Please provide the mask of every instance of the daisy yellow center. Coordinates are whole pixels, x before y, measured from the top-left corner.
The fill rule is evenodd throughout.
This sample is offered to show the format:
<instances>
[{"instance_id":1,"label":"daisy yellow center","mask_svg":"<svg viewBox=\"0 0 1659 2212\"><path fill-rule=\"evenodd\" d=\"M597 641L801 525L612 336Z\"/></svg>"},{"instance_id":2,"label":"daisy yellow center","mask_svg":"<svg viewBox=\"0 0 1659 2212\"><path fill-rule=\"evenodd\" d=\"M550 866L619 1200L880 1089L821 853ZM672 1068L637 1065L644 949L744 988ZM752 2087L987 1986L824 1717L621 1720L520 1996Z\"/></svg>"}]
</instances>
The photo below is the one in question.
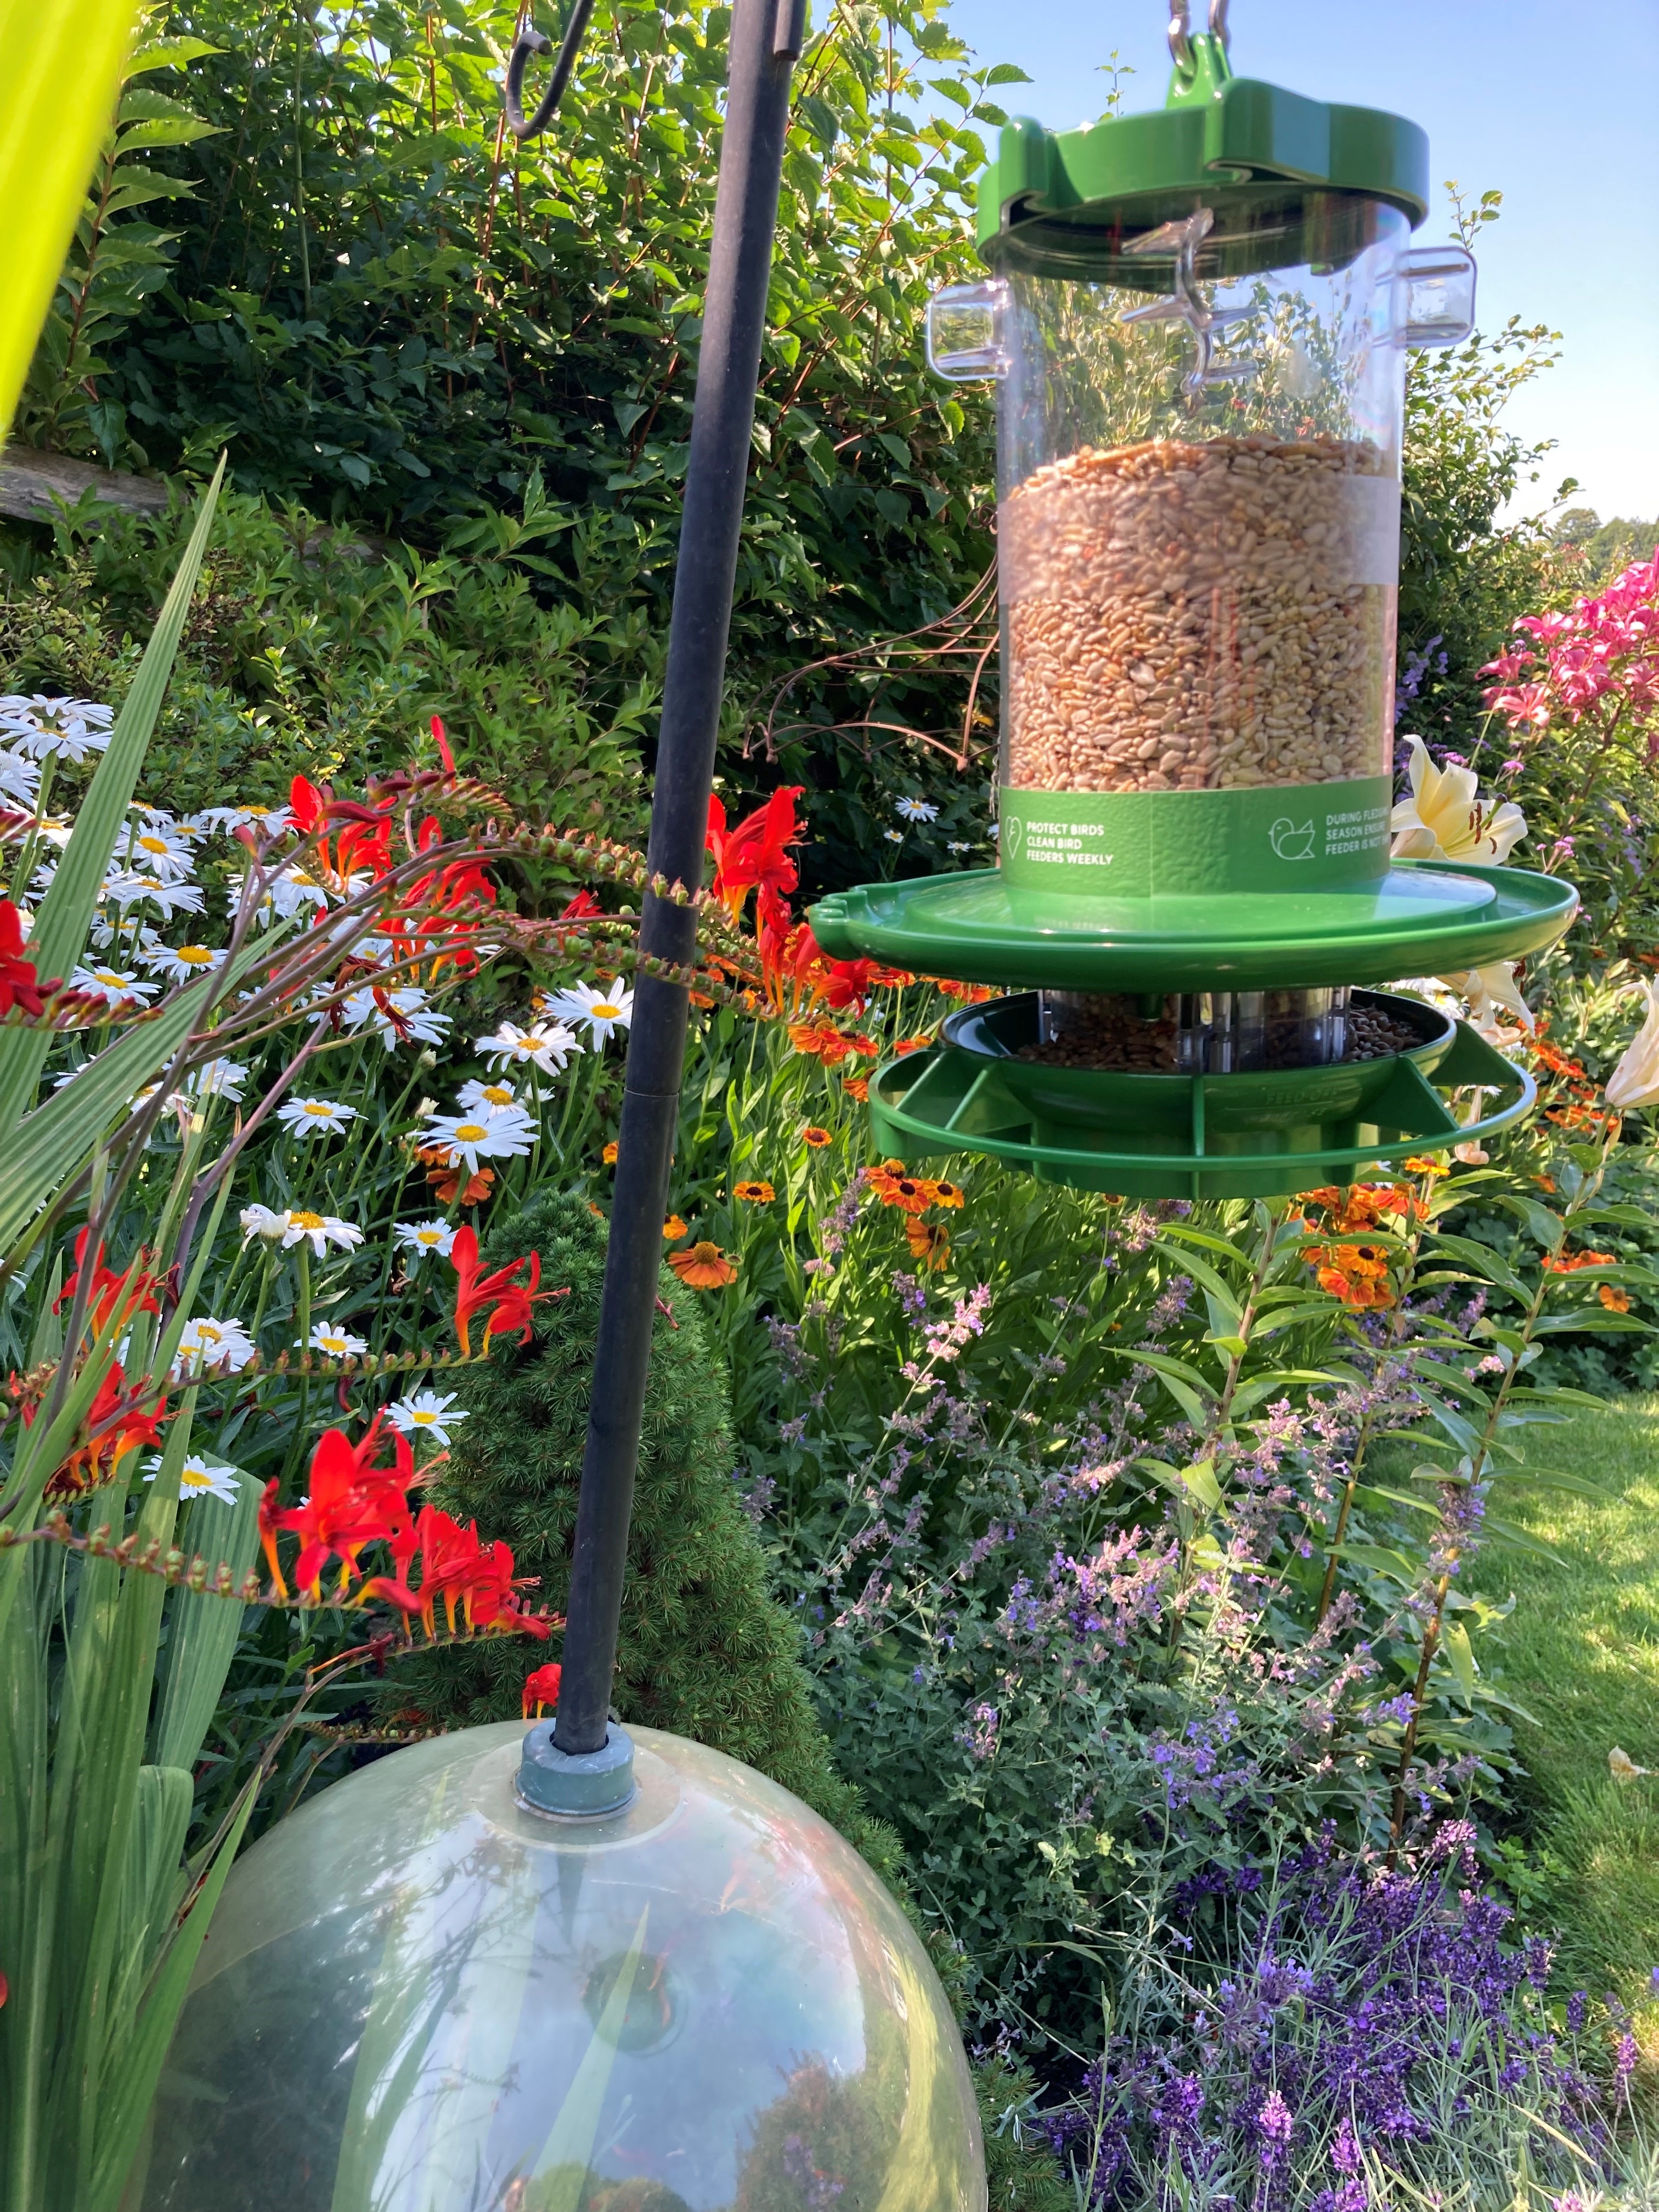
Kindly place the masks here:
<instances>
[{"instance_id":1,"label":"daisy yellow center","mask_svg":"<svg viewBox=\"0 0 1659 2212\"><path fill-rule=\"evenodd\" d=\"M526 1034L522 1036L516 1041L517 1049L521 1052L533 1054L546 1048L548 1039Z\"/></svg>"},{"instance_id":2,"label":"daisy yellow center","mask_svg":"<svg viewBox=\"0 0 1659 2212\"><path fill-rule=\"evenodd\" d=\"M307 1115L321 1119L331 1118L336 1109L328 1104L318 1102L303 1102L302 1110Z\"/></svg>"},{"instance_id":3,"label":"daisy yellow center","mask_svg":"<svg viewBox=\"0 0 1659 2212\"><path fill-rule=\"evenodd\" d=\"M291 1213L289 1218L294 1226L307 1231L320 1229L324 1226L324 1218L316 1213L302 1210L296 1210Z\"/></svg>"},{"instance_id":4,"label":"daisy yellow center","mask_svg":"<svg viewBox=\"0 0 1659 2212\"><path fill-rule=\"evenodd\" d=\"M146 852L165 856L169 854L170 848L166 841L159 836L142 836L137 841L139 847Z\"/></svg>"},{"instance_id":5,"label":"daisy yellow center","mask_svg":"<svg viewBox=\"0 0 1659 2212\"><path fill-rule=\"evenodd\" d=\"M343 1349L345 1339L342 1334L324 1332L319 1340L325 1347L333 1350Z\"/></svg>"},{"instance_id":6,"label":"daisy yellow center","mask_svg":"<svg viewBox=\"0 0 1659 2212\"><path fill-rule=\"evenodd\" d=\"M413 1411L410 1417L413 1423L417 1425L431 1425L436 1421L436 1416L433 1412L424 1409L417 1409Z\"/></svg>"},{"instance_id":7,"label":"daisy yellow center","mask_svg":"<svg viewBox=\"0 0 1659 2212\"><path fill-rule=\"evenodd\" d=\"M180 1481L181 1488L187 1490L211 1487L211 1476L206 1469L186 1466L181 1474Z\"/></svg>"},{"instance_id":8,"label":"daisy yellow center","mask_svg":"<svg viewBox=\"0 0 1659 2212\"><path fill-rule=\"evenodd\" d=\"M599 1018L611 1019L619 1018L621 1011L618 1006L605 1002L593 1002L589 1010L591 1014Z\"/></svg>"},{"instance_id":9,"label":"daisy yellow center","mask_svg":"<svg viewBox=\"0 0 1659 2212\"><path fill-rule=\"evenodd\" d=\"M216 1343L222 1340L223 1332L212 1323L198 1322L196 1327L195 1333L198 1338L204 1342Z\"/></svg>"},{"instance_id":10,"label":"daisy yellow center","mask_svg":"<svg viewBox=\"0 0 1659 2212\"><path fill-rule=\"evenodd\" d=\"M102 970L95 972L95 980L100 984L112 988L124 986L128 979L113 971Z\"/></svg>"},{"instance_id":11,"label":"daisy yellow center","mask_svg":"<svg viewBox=\"0 0 1659 2212\"><path fill-rule=\"evenodd\" d=\"M435 1230L424 1230L417 1232L417 1241L423 1245L434 1246L441 1243L444 1231Z\"/></svg>"},{"instance_id":12,"label":"daisy yellow center","mask_svg":"<svg viewBox=\"0 0 1659 2212\"><path fill-rule=\"evenodd\" d=\"M489 1133L487 1127L480 1123L469 1122L458 1124L454 1133L456 1139L463 1142L475 1142L486 1137Z\"/></svg>"},{"instance_id":13,"label":"daisy yellow center","mask_svg":"<svg viewBox=\"0 0 1659 2212\"><path fill-rule=\"evenodd\" d=\"M200 945L190 945L179 948L176 957L180 963L188 965L210 965L213 957L210 949Z\"/></svg>"},{"instance_id":14,"label":"daisy yellow center","mask_svg":"<svg viewBox=\"0 0 1659 2212\"><path fill-rule=\"evenodd\" d=\"M513 1091L506 1085L493 1085L483 1087L483 1096L493 1104L506 1106L513 1103Z\"/></svg>"}]
</instances>

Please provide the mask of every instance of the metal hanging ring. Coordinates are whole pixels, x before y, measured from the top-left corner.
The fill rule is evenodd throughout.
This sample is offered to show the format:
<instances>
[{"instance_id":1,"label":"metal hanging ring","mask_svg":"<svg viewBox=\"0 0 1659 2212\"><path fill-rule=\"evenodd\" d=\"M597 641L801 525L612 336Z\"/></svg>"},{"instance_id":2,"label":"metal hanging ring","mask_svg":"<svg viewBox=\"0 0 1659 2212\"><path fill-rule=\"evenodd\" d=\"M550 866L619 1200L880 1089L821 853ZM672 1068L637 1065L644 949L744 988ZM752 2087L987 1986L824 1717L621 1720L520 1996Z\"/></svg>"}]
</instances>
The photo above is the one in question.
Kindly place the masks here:
<instances>
[{"instance_id":1,"label":"metal hanging ring","mask_svg":"<svg viewBox=\"0 0 1659 2212\"><path fill-rule=\"evenodd\" d=\"M1194 64L1190 40L1190 25L1188 0L1171 0L1167 36L1171 56L1176 68L1183 72L1189 72Z\"/></svg>"},{"instance_id":2,"label":"metal hanging ring","mask_svg":"<svg viewBox=\"0 0 1659 2212\"><path fill-rule=\"evenodd\" d=\"M576 0L559 49L547 91L532 115L526 118L522 104L523 80L529 58L552 52L552 41L528 26L516 39L508 62L503 94L507 121L516 139L524 142L544 132L557 110L574 70L595 0Z\"/></svg>"},{"instance_id":3,"label":"metal hanging ring","mask_svg":"<svg viewBox=\"0 0 1659 2212\"><path fill-rule=\"evenodd\" d=\"M1229 0L1209 0L1208 25L1210 34L1219 42L1224 53L1230 48L1228 23Z\"/></svg>"}]
</instances>

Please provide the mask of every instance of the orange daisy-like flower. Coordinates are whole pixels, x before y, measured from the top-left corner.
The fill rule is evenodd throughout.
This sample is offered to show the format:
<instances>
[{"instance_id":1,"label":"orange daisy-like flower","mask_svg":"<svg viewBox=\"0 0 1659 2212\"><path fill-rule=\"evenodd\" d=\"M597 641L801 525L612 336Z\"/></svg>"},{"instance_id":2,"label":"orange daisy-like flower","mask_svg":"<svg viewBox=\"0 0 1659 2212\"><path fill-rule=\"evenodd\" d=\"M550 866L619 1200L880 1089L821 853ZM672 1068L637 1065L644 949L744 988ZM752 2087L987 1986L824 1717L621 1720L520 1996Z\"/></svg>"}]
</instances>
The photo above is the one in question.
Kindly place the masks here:
<instances>
[{"instance_id":1,"label":"orange daisy-like flower","mask_svg":"<svg viewBox=\"0 0 1659 2212\"><path fill-rule=\"evenodd\" d=\"M1437 1179L1447 1176L1450 1171L1447 1165L1431 1158L1421 1156L1413 1156L1407 1158L1402 1164L1404 1172Z\"/></svg>"},{"instance_id":2,"label":"orange daisy-like flower","mask_svg":"<svg viewBox=\"0 0 1659 2212\"><path fill-rule=\"evenodd\" d=\"M808 1125L801 1130L801 1141L811 1149L823 1149L830 1146L832 1142L831 1132L817 1125Z\"/></svg>"},{"instance_id":3,"label":"orange daisy-like flower","mask_svg":"<svg viewBox=\"0 0 1659 2212\"><path fill-rule=\"evenodd\" d=\"M960 1188L944 1179L933 1181L931 1187L935 1204L951 1209L959 1209L964 1205L964 1195Z\"/></svg>"},{"instance_id":4,"label":"orange daisy-like flower","mask_svg":"<svg viewBox=\"0 0 1659 2212\"><path fill-rule=\"evenodd\" d=\"M430 1148L417 1148L415 1158L426 1167L426 1178L439 1201L447 1206L458 1202L463 1206L478 1206L489 1199L495 1181L495 1170L485 1168L468 1176L461 1161L452 1162L445 1152Z\"/></svg>"},{"instance_id":5,"label":"orange daisy-like flower","mask_svg":"<svg viewBox=\"0 0 1659 2212\"><path fill-rule=\"evenodd\" d=\"M616 1163L618 1153L618 1144L615 1139L605 1144L601 1156L605 1164L611 1165Z\"/></svg>"},{"instance_id":6,"label":"orange daisy-like flower","mask_svg":"<svg viewBox=\"0 0 1659 2212\"><path fill-rule=\"evenodd\" d=\"M869 1093L869 1079L859 1077L850 1077L843 1079L843 1088L859 1103L867 1103Z\"/></svg>"},{"instance_id":7,"label":"orange daisy-like flower","mask_svg":"<svg viewBox=\"0 0 1659 2212\"><path fill-rule=\"evenodd\" d=\"M684 1237L688 1232L688 1224L676 1213L665 1222L663 1234L666 1241L674 1242Z\"/></svg>"},{"instance_id":8,"label":"orange daisy-like flower","mask_svg":"<svg viewBox=\"0 0 1659 2212\"><path fill-rule=\"evenodd\" d=\"M1543 1271L1564 1274L1594 1267L1617 1264L1614 1255L1591 1249L1573 1255L1564 1255L1543 1261Z\"/></svg>"},{"instance_id":9,"label":"orange daisy-like flower","mask_svg":"<svg viewBox=\"0 0 1659 2212\"><path fill-rule=\"evenodd\" d=\"M884 1206L893 1206L916 1217L926 1212L933 1201L933 1185L927 1180L909 1175L901 1162L889 1161L878 1169L864 1169L864 1181Z\"/></svg>"},{"instance_id":10,"label":"orange daisy-like flower","mask_svg":"<svg viewBox=\"0 0 1659 2212\"><path fill-rule=\"evenodd\" d=\"M1395 1302L1385 1249L1373 1245L1346 1244L1313 1249L1307 1256L1316 1267L1316 1280L1321 1287L1352 1310L1382 1310L1392 1306Z\"/></svg>"},{"instance_id":11,"label":"orange daisy-like flower","mask_svg":"<svg viewBox=\"0 0 1659 2212\"><path fill-rule=\"evenodd\" d=\"M1609 1311L1620 1314L1628 1314L1632 1309L1632 1300L1629 1295L1619 1286L1603 1283L1598 1289L1599 1302Z\"/></svg>"},{"instance_id":12,"label":"orange daisy-like flower","mask_svg":"<svg viewBox=\"0 0 1659 2212\"><path fill-rule=\"evenodd\" d=\"M951 1243L950 1232L944 1224L931 1224L917 1219L908 1219L905 1224L907 1239L911 1255L925 1269L934 1270L943 1267L948 1258Z\"/></svg>"},{"instance_id":13,"label":"orange daisy-like flower","mask_svg":"<svg viewBox=\"0 0 1659 2212\"><path fill-rule=\"evenodd\" d=\"M894 1048L896 1056L905 1056L931 1047L934 1041L932 1034L925 1034L898 1041Z\"/></svg>"},{"instance_id":14,"label":"orange daisy-like flower","mask_svg":"<svg viewBox=\"0 0 1659 2212\"><path fill-rule=\"evenodd\" d=\"M768 1180L742 1182L734 1186L733 1195L738 1200L758 1204L769 1204L774 1201L776 1194L774 1185Z\"/></svg>"},{"instance_id":15,"label":"orange daisy-like flower","mask_svg":"<svg viewBox=\"0 0 1659 2212\"><path fill-rule=\"evenodd\" d=\"M702 1241L685 1251L670 1254L668 1264L688 1286L702 1289L725 1288L737 1279L738 1264L713 1243Z\"/></svg>"}]
</instances>

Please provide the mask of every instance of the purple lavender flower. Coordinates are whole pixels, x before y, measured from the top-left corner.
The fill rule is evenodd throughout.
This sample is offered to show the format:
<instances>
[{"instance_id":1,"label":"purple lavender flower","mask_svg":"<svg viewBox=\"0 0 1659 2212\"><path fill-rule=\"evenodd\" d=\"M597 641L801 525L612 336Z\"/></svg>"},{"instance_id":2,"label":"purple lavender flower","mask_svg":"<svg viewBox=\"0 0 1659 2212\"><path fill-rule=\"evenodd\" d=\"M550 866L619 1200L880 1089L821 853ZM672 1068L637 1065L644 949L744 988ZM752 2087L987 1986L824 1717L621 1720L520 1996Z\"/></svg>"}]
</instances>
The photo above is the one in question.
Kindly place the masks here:
<instances>
[{"instance_id":1,"label":"purple lavender flower","mask_svg":"<svg viewBox=\"0 0 1659 2212\"><path fill-rule=\"evenodd\" d=\"M1294 2128L1292 2115L1280 2091L1275 2087L1267 2096L1257 2116L1256 2125L1261 2142L1263 2164L1270 2166L1276 2162L1290 2145Z\"/></svg>"}]
</instances>

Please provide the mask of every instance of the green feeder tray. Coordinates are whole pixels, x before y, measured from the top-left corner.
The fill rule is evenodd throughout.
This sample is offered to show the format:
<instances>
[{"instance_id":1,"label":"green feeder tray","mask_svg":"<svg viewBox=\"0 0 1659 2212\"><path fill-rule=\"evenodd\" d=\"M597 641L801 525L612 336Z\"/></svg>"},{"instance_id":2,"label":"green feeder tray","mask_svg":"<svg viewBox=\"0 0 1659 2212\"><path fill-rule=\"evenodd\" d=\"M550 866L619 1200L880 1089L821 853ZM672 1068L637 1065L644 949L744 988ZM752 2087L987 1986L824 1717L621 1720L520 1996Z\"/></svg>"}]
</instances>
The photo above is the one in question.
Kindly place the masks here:
<instances>
[{"instance_id":1,"label":"green feeder tray","mask_svg":"<svg viewBox=\"0 0 1659 2212\"><path fill-rule=\"evenodd\" d=\"M809 915L818 944L833 958L864 956L926 973L1051 990L1145 994L1218 989L1237 991L1379 983L1413 975L1455 973L1540 951L1563 935L1578 909L1577 890L1559 879L1516 869L1402 862L1368 882L1317 890L1091 898L1011 884L1001 868L867 884L828 896Z\"/></svg>"},{"instance_id":2,"label":"green feeder tray","mask_svg":"<svg viewBox=\"0 0 1659 2212\"><path fill-rule=\"evenodd\" d=\"M1133 1197L1267 1197L1355 1179L1362 1170L1420 1151L1479 1139L1528 1114L1537 1097L1534 1080L1469 1029L1413 999L1356 991L1353 1000L1415 1029L1423 1042L1398 1054L1330 1066L1220 1075L1090 1071L1024 1060L1016 1055L1039 1038L1039 999L1029 993L962 1012L946 1022L942 1045L885 1062L872 1079L869 1100L874 1137L884 1151L911 1165L963 1152L1000 1158L1044 1182ZM1473 1086L1496 1091L1499 1106L1472 1124L1457 1121L1440 1093Z\"/></svg>"}]
</instances>

